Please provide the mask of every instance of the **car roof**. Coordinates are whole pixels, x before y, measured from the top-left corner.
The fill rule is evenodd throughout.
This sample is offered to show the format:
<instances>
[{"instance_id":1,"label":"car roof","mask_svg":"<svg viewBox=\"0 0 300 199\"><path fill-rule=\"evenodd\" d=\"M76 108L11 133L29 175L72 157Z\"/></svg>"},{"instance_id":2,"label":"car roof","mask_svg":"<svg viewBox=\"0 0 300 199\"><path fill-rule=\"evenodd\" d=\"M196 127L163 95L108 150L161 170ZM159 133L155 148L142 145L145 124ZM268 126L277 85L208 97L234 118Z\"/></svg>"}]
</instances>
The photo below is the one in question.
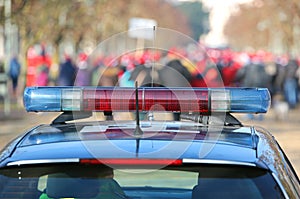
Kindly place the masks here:
<instances>
[{"instance_id":1,"label":"car roof","mask_svg":"<svg viewBox=\"0 0 300 199\"><path fill-rule=\"evenodd\" d=\"M211 127L191 122L178 122L172 121L168 122L150 121L141 122L141 128L144 134L139 137L134 137L135 123L132 121L124 121L120 122L112 121L105 121L101 122L90 122L48 125L41 125L28 132L24 136L15 146L14 153L2 164L20 164L20 161L24 162L50 160L64 161L78 159L124 158L171 159L186 159L205 162L218 161L221 163L227 163L252 166L258 161L257 150L258 140L258 135L253 127L240 126L228 127ZM137 148L137 140L138 142L138 151Z\"/></svg>"}]
</instances>

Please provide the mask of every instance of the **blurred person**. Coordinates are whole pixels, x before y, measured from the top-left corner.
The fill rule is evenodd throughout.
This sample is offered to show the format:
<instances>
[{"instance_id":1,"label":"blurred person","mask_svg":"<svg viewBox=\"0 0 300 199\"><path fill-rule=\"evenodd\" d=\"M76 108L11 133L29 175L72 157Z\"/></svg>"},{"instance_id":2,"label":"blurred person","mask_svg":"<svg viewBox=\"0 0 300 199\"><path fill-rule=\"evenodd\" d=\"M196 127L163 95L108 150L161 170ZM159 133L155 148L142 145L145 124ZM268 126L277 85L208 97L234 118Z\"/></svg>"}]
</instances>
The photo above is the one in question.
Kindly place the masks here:
<instances>
[{"instance_id":1,"label":"blurred person","mask_svg":"<svg viewBox=\"0 0 300 199\"><path fill-rule=\"evenodd\" d=\"M36 78L36 82L35 82L37 86L48 86L50 78L49 79L49 75L51 64L51 58L47 52L45 44L41 44L40 47L41 47L39 56L37 57L36 74L37 74Z\"/></svg>"},{"instance_id":2,"label":"blurred person","mask_svg":"<svg viewBox=\"0 0 300 199\"><path fill-rule=\"evenodd\" d=\"M262 87L269 88L270 86L270 78L266 71L265 65L262 61L258 56L254 56L250 62L238 70L238 71L235 77L235 80L239 81L243 87Z\"/></svg>"},{"instance_id":3,"label":"blurred person","mask_svg":"<svg viewBox=\"0 0 300 199\"><path fill-rule=\"evenodd\" d=\"M276 82L277 71L277 67L276 63L272 60L269 60L265 62L266 66L266 71L269 76L270 80L270 85L269 89L271 97L275 95L276 93L276 86L275 82Z\"/></svg>"},{"instance_id":4,"label":"blurred person","mask_svg":"<svg viewBox=\"0 0 300 199\"><path fill-rule=\"evenodd\" d=\"M298 102L298 81L299 77L297 77L297 73L298 67L297 61L294 59L290 59L286 67L285 72L285 76L283 84L283 89L285 98L288 103L290 108L295 108Z\"/></svg>"},{"instance_id":5,"label":"blurred person","mask_svg":"<svg viewBox=\"0 0 300 199\"><path fill-rule=\"evenodd\" d=\"M91 78L92 78L90 69L89 69L87 61L88 56L84 53L80 53L79 56L77 65L78 69L77 68L77 73L74 85L77 86L91 86Z\"/></svg>"},{"instance_id":6,"label":"blurred person","mask_svg":"<svg viewBox=\"0 0 300 199\"><path fill-rule=\"evenodd\" d=\"M5 73L5 71L4 62L2 58L0 56L0 73Z\"/></svg>"},{"instance_id":7,"label":"blurred person","mask_svg":"<svg viewBox=\"0 0 300 199\"><path fill-rule=\"evenodd\" d=\"M237 71L241 68L242 64L239 61L241 55L233 52L229 50L228 50L226 51L225 51L216 64L223 81L224 86L226 87L230 87L235 86L234 78L235 78Z\"/></svg>"},{"instance_id":8,"label":"blurred person","mask_svg":"<svg viewBox=\"0 0 300 199\"><path fill-rule=\"evenodd\" d=\"M269 78L269 87L268 87L271 97L273 97L276 93L276 86L275 81L276 83L277 70L277 66L275 57L273 53L265 51L260 51L260 54L262 58L263 62L265 66L265 70Z\"/></svg>"},{"instance_id":9,"label":"blurred person","mask_svg":"<svg viewBox=\"0 0 300 199\"><path fill-rule=\"evenodd\" d=\"M120 71L118 77L119 81L119 86L122 87L134 87L134 81L132 80L130 80L132 70L134 69L134 64L132 60L131 56L127 55L124 55L120 60Z\"/></svg>"},{"instance_id":10,"label":"blurred person","mask_svg":"<svg viewBox=\"0 0 300 199\"><path fill-rule=\"evenodd\" d=\"M72 61L71 57L67 55L65 55L65 60L64 62L60 64L59 68L59 72L57 80L57 85L60 86L72 86L74 85L74 81L76 76L76 67Z\"/></svg>"},{"instance_id":11,"label":"blurred person","mask_svg":"<svg viewBox=\"0 0 300 199\"><path fill-rule=\"evenodd\" d=\"M26 86L47 86L49 81L49 73L52 63L52 61L51 56L47 53L46 46L43 44L37 44L37 45L30 47L29 48L27 52L26 63L27 61L26 80Z\"/></svg>"},{"instance_id":12,"label":"blurred person","mask_svg":"<svg viewBox=\"0 0 300 199\"><path fill-rule=\"evenodd\" d=\"M116 86L118 83L118 78L119 70L120 70L118 66L119 64L117 59L112 56L106 56L100 66L98 68L100 77L99 75L98 80L98 86Z\"/></svg>"},{"instance_id":13,"label":"blurred person","mask_svg":"<svg viewBox=\"0 0 300 199\"><path fill-rule=\"evenodd\" d=\"M5 72L5 68L4 61L2 57L0 57L0 101L4 100L7 92L6 91L7 85L6 87L7 76L8 76Z\"/></svg>"},{"instance_id":14,"label":"blurred person","mask_svg":"<svg viewBox=\"0 0 300 199\"><path fill-rule=\"evenodd\" d=\"M287 57L279 56L275 58L275 61L276 71L273 83L274 94L283 94L283 84L285 77L285 69L287 65L288 61Z\"/></svg>"},{"instance_id":15,"label":"blurred person","mask_svg":"<svg viewBox=\"0 0 300 199\"><path fill-rule=\"evenodd\" d=\"M139 87L142 86L150 86L150 87L154 86L158 86L160 85L160 81L159 83L158 78L157 71L152 68L153 67L151 63L147 63L143 64L140 64L135 66L135 67L131 72L130 76L129 81L134 82L138 81L137 82Z\"/></svg>"},{"instance_id":16,"label":"blurred person","mask_svg":"<svg viewBox=\"0 0 300 199\"><path fill-rule=\"evenodd\" d=\"M247 64L237 71L237 73L235 77L235 81L238 81L242 87L255 87L270 88L270 78L266 71L265 65L261 57L257 55L254 55L251 60L249 64ZM254 115L250 114L248 114L248 118L250 119L254 119ZM263 116L261 113L258 118L259 120L263 120Z\"/></svg>"},{"instance_id":17,"label":"blurred person","mask_svg":"<svg viewBox=\"0 0 300 199\"><path fill-rule=\"evenodd\" d=\"M274 119L280 121L288 121L289 111L289 105L284 99L283 95L281 94L275 94L272 98L272 107L275 113Z\"/></svg>"},{"instance_id":18,"label":"blurred person","mask_svg":"<svg viewBox=\"0 0 300 199\"><path fill-rule=\"evenodd\" d=\"M164 86L167 87L191 87L190 82L192 78L192 76L190 72L187 69L181 62L179 59L175 59L170 61L158 71L160 83Z\"/></svg>"},{"instance_id":19,"label":"blurred person","mask_svg":"<svg viewBox=\"0 0 300 199\"><path fill-rule=\"evenodd\" d=\"M49 68L47 66L43 65L41 67L40 65L38 69L37 70L38 76L37 74L36 84L39 86L48 86L49 80Z\"/></svg>"},{"instance_id":20,"label":"blurred person","mask_svg":"<svg viewBox=\"0 0 300 199\"><path fill-rule=\"evenodd\" d=\"M100 78L99 76L98 86L117 86L118 82L118 78L119 68L117 67L109 67L103 66L99 68L100 72Z\"/></svg>"},{"instance_id":21,"label":"blurred person","mask_svg":"<svg viewBox=\"0 0 300 199\"><path fill-rule=\"evenodd\" d=\"M181 62L179 59L175 59L170 61L158 71L159 77L160 82L162 86L169 87L191 87L191 83L192 77L191 73L188 70ZM180 119L180 113L173 113L173 117L175 121L179 121Z\"/></svg>"},{"instance_id":22,"label":"blurred person","mask_svg":"<svg viewBox=\"0 0 300 199\"><path fill-rule=\"evenodd\" d=\"M223 86L223 82L222 77L219 71L219 70L215 64L208 58L205 63L203 72L198 75L202 77L202 80L205 88L206 87L218 87Z\"/></svg>"},{"instance_id":23,"label":"blurred person","mask_svg":"<svg viewBox=\"0 0 300 199\"><path fill-rule=\"evenodd\" d=\"M204 71L206 67L206 62L207 56L208 55L204 54L197 60L195 62L195 71L192 75L191 86L194 87L207 87L207 86L202 75L201 75Z\"/></svg>"},{"instance_id":24,"label":"blurred person","mask_svg":"<svg viewBox=\"0 0 300 199\"><path fill-rule=\"evenodd\" d=\"M129 80L133 82L138 81L138 86L149 87L190 87L190 84L192 77L191 73L189 71L175 55L171 52L163 52L161 56L155 55L148 51L144 53L141 60L139 65L138 65L132 70L131 75ZM174 120L180 120L180 114L174 112ZM157 61L159 61L159 64L152 64Z\"/></svg>"},{"instance_id":25,"label":"blurred person","mask_svg":"<svg viewBox=\"0 0 300 199\"><path fill-rule=\"evenodd\" d=\"M14 56L10 61L8 75L12 82L12 86L13 96L16 97L18 82L19 77L21 68L21 65L19 61L18 62L18 57L16 56Z\"/></svg>"},{"instance_id":26,"label":"blurred person","mask_svg":"<svg viewBox=\"0 0 300 199\"><path fill-rule=\"evenodd\" d=\"M154 63L160 58L155 59L155 56L152 51L146 50L145 51L135 52L134 59L134 67L130 72L131 74L129 80L138 83L138 86L147 86L151 87L160 86L160 83L158 79L157 67L159 66Z\"/></svg>"},{"instance_id":27,"label":"blurred person","mask_svg":"<svg viewBox=\"0 0 300 199\"><path fill-rule=\"evenodd\" d=\"M121 75L120 73L118 80L119 78L119 86L122 87L134 87L134 81L130 80L131 75L131 71L129 70L125 67L121 67L122 72L123 71Z\"/></svg>"}]
</instances>

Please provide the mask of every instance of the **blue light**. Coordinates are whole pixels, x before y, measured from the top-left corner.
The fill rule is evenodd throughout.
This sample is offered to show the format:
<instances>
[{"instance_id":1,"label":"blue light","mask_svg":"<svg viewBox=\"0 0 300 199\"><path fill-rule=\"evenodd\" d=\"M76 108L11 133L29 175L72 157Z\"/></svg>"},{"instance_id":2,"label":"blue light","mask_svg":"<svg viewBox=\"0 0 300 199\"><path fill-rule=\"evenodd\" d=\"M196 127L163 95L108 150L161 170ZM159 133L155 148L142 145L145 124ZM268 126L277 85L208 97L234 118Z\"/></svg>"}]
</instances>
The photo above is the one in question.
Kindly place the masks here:
<instances>
[{"instance_id":1,"label":"blue light","mask_svg":"<svg viewBox=\"0 0 300 199\"><path fill-rule=\"evenodd\" d=\"M233 88L228 90L230 90L230 112L241 113L265 113L267 112L269 108L271 103L271 99L269 91L265 88Z\"/></svg>"},{"instance_id":2,"label":"blue light","mask_svg":"<svg viewBox=\"0 0 300 199\"><path fill-rule=\"evenodd\" d=\"M61 94L63 87L27 87L24 92L24 96L23 100L26 111L31 112L57 112L61 111Z\"/></svg>"}]
</instances>

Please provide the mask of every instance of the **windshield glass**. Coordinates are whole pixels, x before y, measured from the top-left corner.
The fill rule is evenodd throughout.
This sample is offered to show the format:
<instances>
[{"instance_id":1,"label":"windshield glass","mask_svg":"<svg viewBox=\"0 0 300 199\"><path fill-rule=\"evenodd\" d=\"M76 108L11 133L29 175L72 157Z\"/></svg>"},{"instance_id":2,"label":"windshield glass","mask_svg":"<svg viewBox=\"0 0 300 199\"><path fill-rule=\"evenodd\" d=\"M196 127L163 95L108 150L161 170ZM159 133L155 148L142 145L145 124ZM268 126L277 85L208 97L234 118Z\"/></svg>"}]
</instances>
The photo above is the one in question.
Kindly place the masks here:
<instances>
[{"instance_id":1,"label":"windshield glass","mask_svg":"<svg viewBox=\"0 0 300 199\"><path fill-rule=\"evenodd\" d=\"M101 165L70 165L66 164L53 166L33 167L6 169L0 171L0 177L1 181L0 190L0 198L105 198L245 198L282 198L281 192L271 175L267 172L256 168L240 167L212 166L191 166L185 167L171 166L159 169L153 169L149 167L137 167L133 168L125 167L120 167L114 170L107 166Z\"/></svg>"}]
</instances>

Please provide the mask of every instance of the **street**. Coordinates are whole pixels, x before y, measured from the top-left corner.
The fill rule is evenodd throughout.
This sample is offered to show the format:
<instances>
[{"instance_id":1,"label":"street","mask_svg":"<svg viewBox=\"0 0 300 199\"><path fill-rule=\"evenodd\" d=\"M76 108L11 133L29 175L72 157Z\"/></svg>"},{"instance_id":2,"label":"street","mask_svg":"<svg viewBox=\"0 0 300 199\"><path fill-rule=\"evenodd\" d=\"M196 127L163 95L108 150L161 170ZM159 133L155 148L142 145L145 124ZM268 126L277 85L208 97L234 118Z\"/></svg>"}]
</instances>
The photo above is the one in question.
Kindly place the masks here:
<instances>
[{"instance_id":1,"label":"street","mask_svg":"<svg viewBox=\"0 0 300 199\"><path fill-rule=\"evenodd\" d=\"M248 121L244 119L243 115L238 115L238 116L244 124L255 124L266 129L273 134L286 153L297 173L300 177L300 131L299 133L300 125L300 107L294 110L290 110L288 117L285 121L281 121L275 120L274 112L271 108L262 121L254 120ZM11 117L7 118L1 116L0 123L1 127L0 138L0 148L2 148L11 140L27 130L29 130L36 125L47 123L50 123L59 113L27 113L21 108L19 108L18 111L13 112Z\"/></svg>"}]
</instances>

